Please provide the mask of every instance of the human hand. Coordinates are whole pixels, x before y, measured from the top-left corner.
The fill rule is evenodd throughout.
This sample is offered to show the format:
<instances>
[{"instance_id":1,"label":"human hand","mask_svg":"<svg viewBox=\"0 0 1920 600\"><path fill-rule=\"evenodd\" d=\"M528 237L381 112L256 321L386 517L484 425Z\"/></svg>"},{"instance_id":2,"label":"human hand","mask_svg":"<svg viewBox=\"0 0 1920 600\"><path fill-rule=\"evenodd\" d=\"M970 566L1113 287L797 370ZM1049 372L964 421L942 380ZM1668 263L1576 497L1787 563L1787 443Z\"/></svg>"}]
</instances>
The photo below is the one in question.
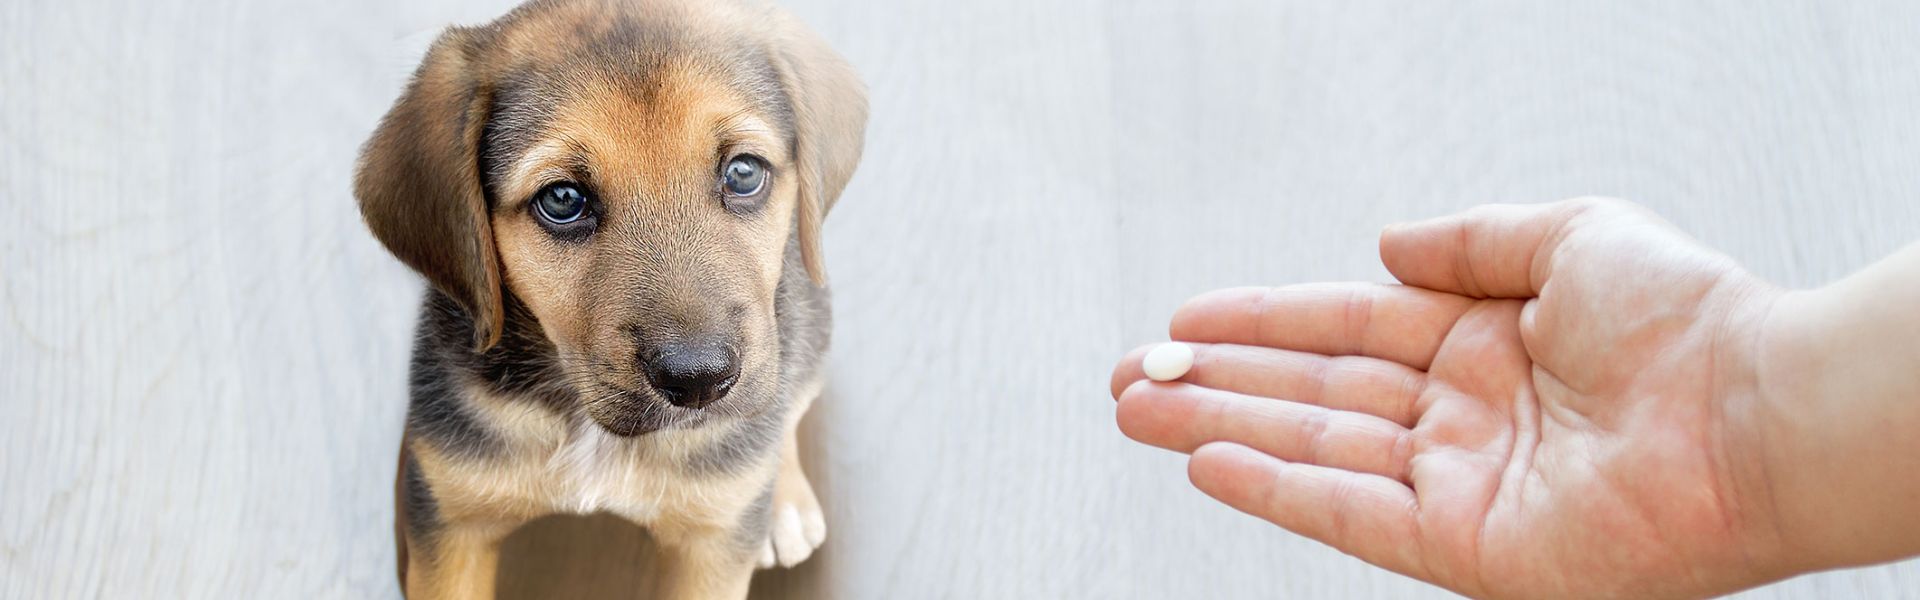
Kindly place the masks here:
<instances>
[{"instance_id":1,"label":"human hand","mask_svg":"<svg viewBox=\"0 0 1920 600\"><path fill-rule=\"evenodd\" d=\"M1222 290L1197 297L1176 311L1171 338L1195 345L1195 367L1179 381L1160 384L1142 379L1139 349L1119 362L1112 379L1120 429L1137 441L1192 454L1188 474L1196 487L1225 503L1385 568L1476 597L1665 596L1721 593L1784 577L1804 567L1786 552L1761 451L1756 354L1768 314L1784 294L1640 208L1620 201L1580 200L1547 205L1480 207L1464 214L1386 229L1380 241L1381 260L1403 285L1341 284Z\"/></svg>"}]
</instances>

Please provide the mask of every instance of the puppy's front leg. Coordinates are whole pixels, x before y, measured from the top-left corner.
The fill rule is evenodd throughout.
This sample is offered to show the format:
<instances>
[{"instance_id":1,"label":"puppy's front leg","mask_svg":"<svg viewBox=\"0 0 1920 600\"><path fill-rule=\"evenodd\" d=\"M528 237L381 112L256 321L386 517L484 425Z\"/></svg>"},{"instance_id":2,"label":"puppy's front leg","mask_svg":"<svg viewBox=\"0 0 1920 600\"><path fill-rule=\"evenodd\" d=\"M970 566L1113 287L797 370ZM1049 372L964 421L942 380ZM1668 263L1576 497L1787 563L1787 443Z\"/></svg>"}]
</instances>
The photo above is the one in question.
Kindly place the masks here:
<instances>
[{"instance_id":1,"label":"puppy's front leg","mask_svg":"<svg viewBox=\"0 0 1920 600\"><path fill-rule=\"evenodd\" d=\"M785 436L774 486L766 546L762 548L759 564L760 568L793 567L806 560L825 540L826 526L822 509L809 480L803 470L798 449L796 428L790 427Z\"/></svg>"},{"instance_id":2,"label":"puppy's front leg","mask_svg":"<svg viewBox=\"0 0 1920 600\"><path fill-rule=\"evenodd\" d=\"M653 598L668 600L738 600L746 597L754 567L753 556L727 535L722 532L711 535L693 535L670 541L661 540L660 554Z\"/></svg>"},{"instance_id":3,"label":"puppy's front leg","mask_svg":"<svg viewBox=\"0 0 1920 600\"><path fill-rule=\"evenodd\" d=\"M512 528L507 526L487 524L445 524L432 531L422 531L406 535L408 565L405 574L405 595L410 600L464 599L493 599L500 544Z\"/></svg>"}]
</instances>

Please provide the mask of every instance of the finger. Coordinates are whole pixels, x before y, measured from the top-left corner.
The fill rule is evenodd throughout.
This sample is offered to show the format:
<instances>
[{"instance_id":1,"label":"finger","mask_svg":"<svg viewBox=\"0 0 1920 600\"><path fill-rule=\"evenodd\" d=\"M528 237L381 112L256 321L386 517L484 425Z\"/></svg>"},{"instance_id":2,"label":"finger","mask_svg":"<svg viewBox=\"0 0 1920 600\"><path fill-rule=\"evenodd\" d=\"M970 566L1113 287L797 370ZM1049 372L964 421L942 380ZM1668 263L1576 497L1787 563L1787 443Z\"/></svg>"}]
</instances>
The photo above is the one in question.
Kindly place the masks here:
<instances>
[{"instance_id":1,"label":"finger","mask_svg":"<svg viewBox=\"0 0 1920 600\"><path fill-rule=\"evenodd\" d=\"M1140 442L1180 452L1191 452L1209 442L1228 441L1245 445L1281 459L1379 475L1406 481L1413 443L1409 429L1378 417L1299 403L1247 396L1180 383L1141 382L1129 387L1121 396L1115 417L1123 433Z\"/></svg>"},{"instance_id":2,"label":"finger","mask_svg":"<svg viewBox=\"0 0 1920 600\"><path fill-rule=\"evenodd\" d=\"M1416 422L1418 400L1426 385L1426 373L1391 361L1355 356L1330 357L1316 354L1255 346L1193 343L1194 365L1178 380L1206 388L1317 405L1336 410L1367 413L1409 428ZM1146 378L1141 367L1142 356L1156 345L1144 346L1129 353L1115 368L1110 388L1116 400L1128 385Z\"/></svg>"},{"instance_id":3,"label":"finger","mask_svg":"<svg viewBox=\"0 0 1920 600\"><path fill-rule=\"evenodd\" d=\"M1383 230L1380 241L1381 260L1396 279L1408 285L1477 298L1526 298L1536 296L1550 274L1554 255L1573 221L1597 212L1621 212L1642 210L1617 200L1589 198L1534 205L1483 205L1461 213L1408 224L1392 225Z\"/></svg>"},{"instance_id":4,"label":"finger","mask_svg":"<svg viewBox=\"0 0 1920 600\"><path fill-rule=\"evenodd\" d=\"M1343 284L1312 284L1270 288L1233 288L1206 293L1189 300L1175 312L1170 329L1174 340L1264 346L1319 354L1370 356L1425 370L1453 324L1474 303L1470 298L1407 286L1347 283Z\"/></svg>"},{"instance_id":5,"label":"finger","mask_svg":"<svg viewBox=\"0 0 1920 600\"><path fill-rule=\"evenodd\" d=\"M1425 578L1417 520L1418 504L1410 487L1382 477L1280 460L1246 447L1228 443L1213 443L1196 450L1189 462L1189 478L1198 489L1232 507L1386 569L1417 578Z\"/></svg>"},{"instance_id":6,"label":"finger","mask_svg":"<svg viewBox=\"0 0 1920 600\"><path fill-rule=\"evenodd\" d=\"M1144 356L1159 344L1149 344L1138 347L1124 355L1116 365L1110 377L1110 394L1117 401L1125 389L1134 382L1146 379L1143 366ZM1197 364L1202 348L1196 345L1195 350Z\"/></svg>"}]
</instances>

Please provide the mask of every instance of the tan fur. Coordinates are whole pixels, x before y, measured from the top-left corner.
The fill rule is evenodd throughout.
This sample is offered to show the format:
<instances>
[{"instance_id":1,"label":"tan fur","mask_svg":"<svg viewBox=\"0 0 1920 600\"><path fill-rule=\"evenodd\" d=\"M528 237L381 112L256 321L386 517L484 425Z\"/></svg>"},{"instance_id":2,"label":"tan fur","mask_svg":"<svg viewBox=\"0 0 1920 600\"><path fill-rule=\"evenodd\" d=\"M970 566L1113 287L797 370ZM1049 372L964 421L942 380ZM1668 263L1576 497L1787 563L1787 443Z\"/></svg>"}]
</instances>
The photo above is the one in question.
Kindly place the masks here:
<instances>
[{"instance_id":1,"label":"tan fur","mask_svg":"<svg viewBox=\"0 0 1920 600\"><path fill-rule=\"evenodd\" d=\"M643 103L601 81L583 82L580 99L560 107L546 137L504 183L508 198L527 198L555 179L562 162L579 159L592 166L609 211L589 252L646 253L654 260L635 259L631 272L587 272L592 263L580 258L584 250L551 240L522 202L501 202L491 216L509 288L530 307L560 351L610 365L606 383L630 387L644 385L643 376L609 357L632 356L633 340L616 325L644 318L633 311L665 309L670 317L694 321L713 318L699 309L715 301L715 290L695 288L687 281L661 280L670 270L644 268L672 261L712 263L703 279L718 279L723 291L760 307L770 307L780 273L781 255L792 220L796 183L776 169L764 218L746 221L718 210L692 210L685 204L708 199L716 147L757 154L782 167L792 163L761 117L748 115L749 104L700 68L679 64L657 75L661 83L651 102ZM604 293L622 295L642 286L669 287L686 302L646 308L587 296L593 289L581 284L588 278L631 278L626 283L597 286ZM763 334L772 328L770 309L750 314L744 342L758 351L742 352L746 360L776 358L775 340ZM631 245L625 237L666 228L678 239Z\"/></svg>"},{"instance_id":2,"label":"tan fur","mask_svg":"<svg viewBox=\"0 0 1920 600\"><path fill-rule=\"evenodd\" d=\"M444 530L432 549L414 547L415 541L408 539L408 554L413 557L404 573L406 596L410 598L493 598L496 578L499 545L512 528L500 523L467 523Z\"/></svg>"},{"instance_id":3,"label":"tan fur","mask_svg":"<svg viewBox=\"0 0 1920 600\"><path fill-rule=\"evenodd\" d=\"M406 571L409 598L490 597L500 542L516 528L539 517L556 513L588 514L603 511L645 525L666 551L660 581L694 588L656 596L666 598L731 598L743 593L753 565L723 548L732 527L775 472L783 473L786 452L734 477L686 478L676 476L686 452L712 441L705 430L655 432L649 450L667 449L666 453L644 452L639 442L609 435L590 422L571 422L474 390L474 396L511 435L509 460L477 462L447 456L428 444L410 448L438 495L446 539L430 554L409 550L414 557L432 556L435 560L416 560ZM780 485L813 494L803 475L796 482L783 476Z\"/></svg>"},{"instance_id":4,"label":"tan fur","mask_svg":"<svg viewBox=\"0 0 1920 600\"><path fill-rule=\"evenodd\" d=\"M435 503L431 536L415 534L405 505L398 507L403 581L409 598L490 598L500 543L514 528L547 514L608 512L646 526L663 548L658 598L743 598L754 562L730 536L771 484L775 506L817 509L818 501L799 464L795 427L822 385L809 380L785 408L780 448L723 473L687 474L686 461L726 438L699 419L752 418L777 391L781 350L774 307L790 235L812 280L825 281L819 246L821 221L850 178L860 153L866 108L864 89L845 63L789 16L767 6L688 0L536 0L486 28L451 28L431 49L415 78L365 148L354 186L369 227L388 248L470 315L479 351L501 344L510 300L526 308L567 373L556 385L578 394L579 406L558 410L538 397L502 394L479 380L457 382L460 406L487 430L490 452L483 458L445 448L411 434L402 442L402 494L408 465L415 464ZM737 334L741 384L688 424L621 438L608 425L658 399L635 362L643 335L689 335L724 327ZM526 128L525 151L492 170L490 197L481 171L487 122L504 85L530 74L564 83L540 126ZM528 202L548 184L589 178L602 212L593 236L577 242L558 240L535 218ZM765 204L748 215L721 210L714 203L719 162L740 152L758 155L772 167ZM613 36L622 15L675 24L676 40L692 49L642 48L650 54L609 53L581 68L581 42ZM710 50L737 44L762 52L784 86L793 115L787 120L734 83L727 57L751 55ZM641 82L622 70L628 61L654 60ZM793 143L784 143L782 122L791 124Z\"/></svg>"},{"instance_id":5,"label":"tan fur","mask_svg":"<svg viewBox=\"0 0 1920 600\"><path fill-rule=\"evenodd\" d=\"M798 92L796 101L801 187L798 233L806 266L816 283L825 284L824 256L819 248L823 220L851 177L863 149L863 132L867 109L865 88L847 63L838 59L834 51L790 16L774 14L774 45L782 51L776 62L786 78L813 83Z\"/></svg>"},{"instance_id":6,"label":"tan fur","mask_svg":"<svg viewBox=\"0 0 1920 600\"><path fill-rule=\"evenodd\" d=\"M368 226L396 257L419 272L475 316L477 347L492 347L501 335L503 315L499 263L494 253L493 232L484 215L485 201L472 157L482 133L482 121L454 117L477 110L489 99L484 91L473 93L475 66L465 50L472 42L467 31L452 28L433 45L405 95L389 113L363 151L355 177L355 193Z\"/></svg>"},{"instance_id":7,"label":"tan fur","mask_svg":"<svg viewBox=\"0 0 1920 600\"><path fill-rule=\"evenodd\" d=\"M658 431L641 440L617 437L584 420L571 422L557 416L488 395L477 389L470 392L510 437L506 438L509 459L479 462L449 457L429 445L416 445L412 450L438 493L449 498L441 504L442 518L450 522L502 520L518 524L547 514L609 512L640 523L654 523L664 516L681 522L668 529L728 528L776 467L772 456L760 467L733 477L714 476L695 479L676 476L687 453L712 441L713 432L703 429Z\"/></svg>"}]
</instances>

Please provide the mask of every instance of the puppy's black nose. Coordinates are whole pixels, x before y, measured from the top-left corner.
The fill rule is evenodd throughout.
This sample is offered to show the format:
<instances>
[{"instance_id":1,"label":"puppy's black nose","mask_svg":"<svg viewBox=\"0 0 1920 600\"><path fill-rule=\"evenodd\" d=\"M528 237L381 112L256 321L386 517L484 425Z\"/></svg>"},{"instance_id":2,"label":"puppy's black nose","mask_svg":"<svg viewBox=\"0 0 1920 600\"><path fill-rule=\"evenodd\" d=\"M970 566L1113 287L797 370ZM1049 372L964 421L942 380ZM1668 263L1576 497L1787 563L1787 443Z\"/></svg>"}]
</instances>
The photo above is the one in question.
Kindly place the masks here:
<instances>
[{"instance_id":1,"label":"puppy's black nose","mask_svg":"<svg viewBox=\"0 0 1920 600\"><path fill-rule=\"evenodd\" d=\"M643 355L643 364L650 383L672 405L690 408L702 408L724 397L736 380L740 368L733 352L725 345L707 342L690 342L664 345Z\"/></svg>"}]
</instances>

